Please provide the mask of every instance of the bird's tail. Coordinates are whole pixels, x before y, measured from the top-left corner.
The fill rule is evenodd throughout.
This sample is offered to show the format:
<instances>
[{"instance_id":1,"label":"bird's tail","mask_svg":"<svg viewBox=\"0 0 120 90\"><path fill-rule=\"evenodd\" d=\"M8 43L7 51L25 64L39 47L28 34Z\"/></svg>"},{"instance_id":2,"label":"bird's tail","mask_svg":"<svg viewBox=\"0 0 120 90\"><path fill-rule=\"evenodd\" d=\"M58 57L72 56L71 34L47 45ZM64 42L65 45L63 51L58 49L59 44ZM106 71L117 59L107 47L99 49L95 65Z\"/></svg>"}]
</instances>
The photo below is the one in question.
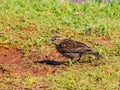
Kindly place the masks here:
<instances>
[{"instance_id":1,"label":"bird's tail","mask_svg":"<svg viewBox=\"0 0 120 90\"><path fill-rule=\"evenodd\" d=\"M99 53L93 52L94 53L90 53L92 54L99 59L99 60L103 58L100 54L99 56Z\"/></svg>"},{"instance_id":2,"label":"bird's tail","mask_svg":"<svg viewBox=\"0 0 120 90\"><path fill-rule=\"evenodd\" d=\"M89 48L86 49L86 54L91 54L95 56L95 58L96 56L98 60L99 58L99 60L103 58L100 54L99 56L99 53L93 51Z\"/></svg>"},{"instance_id":3,"label":"bird's tail","mask_svg":"<svg viewBox=\"0 0 120 90\"><path fill-rule=\"evenodd\" d=\"M101 55L98 55L100 54L92 51L88 51L90 52L87 52L87 54L91 54L95 56L95 58L96 56L98 60L99 58L99 60L103 58Z\"/></svg>"}]
</instances>

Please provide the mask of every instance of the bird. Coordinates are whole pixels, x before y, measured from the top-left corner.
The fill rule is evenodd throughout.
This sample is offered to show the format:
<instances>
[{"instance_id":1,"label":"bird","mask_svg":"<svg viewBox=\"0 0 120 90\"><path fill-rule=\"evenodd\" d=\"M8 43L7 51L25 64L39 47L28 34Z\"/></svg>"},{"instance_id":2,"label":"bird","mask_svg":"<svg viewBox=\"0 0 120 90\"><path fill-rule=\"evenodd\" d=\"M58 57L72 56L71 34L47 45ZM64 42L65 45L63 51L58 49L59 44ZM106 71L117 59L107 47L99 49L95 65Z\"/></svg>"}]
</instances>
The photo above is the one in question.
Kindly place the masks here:
<instances>
[{"instance_id":1,"label":"bird","mask_svg":"<svg viewBox=\"0 0 120 90\"><path fill-rule=\"evenodd\" d=\"M81 62L81 59L82 55L89 54L91 54L95 56L96 57L98 58L96 59L101 59L102 57L103 56L99 55L99 53L93 51L90 47L85 44L81 42L80 42L70 39L63 38L59 36L53 36L50 40L55 46L58 52L62 54L64 56L71 59L72 60L76 59L77 61Z\"/></svg>"}]
</instances>

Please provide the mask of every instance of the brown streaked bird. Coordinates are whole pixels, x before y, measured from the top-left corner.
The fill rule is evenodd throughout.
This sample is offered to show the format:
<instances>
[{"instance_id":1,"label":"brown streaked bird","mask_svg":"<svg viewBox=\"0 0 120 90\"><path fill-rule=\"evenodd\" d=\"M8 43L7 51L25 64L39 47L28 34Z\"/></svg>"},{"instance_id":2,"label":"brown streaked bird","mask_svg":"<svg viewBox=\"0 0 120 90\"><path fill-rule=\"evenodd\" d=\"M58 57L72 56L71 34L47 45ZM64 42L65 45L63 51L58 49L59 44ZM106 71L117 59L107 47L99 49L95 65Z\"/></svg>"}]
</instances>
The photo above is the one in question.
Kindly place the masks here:
<instances>
[{"instance_id":1,"label":"brown streaked bird","mask_svg":"<svg viewBox=\"0 0 120 90\"><path fill-rule=\"evenodd\" d=\"M85 44L77 41L75 41L71 39L66 39L59 36L55 36L51 38L50 41L55 44L57 50L63 55L71 59L75 59L78 58L77 61L80 61L82 55L87 54L91 54L95 56L99 59L103 58L99 55L99 54L95 52L89 47Z\"/></svg>"}]
</instances>

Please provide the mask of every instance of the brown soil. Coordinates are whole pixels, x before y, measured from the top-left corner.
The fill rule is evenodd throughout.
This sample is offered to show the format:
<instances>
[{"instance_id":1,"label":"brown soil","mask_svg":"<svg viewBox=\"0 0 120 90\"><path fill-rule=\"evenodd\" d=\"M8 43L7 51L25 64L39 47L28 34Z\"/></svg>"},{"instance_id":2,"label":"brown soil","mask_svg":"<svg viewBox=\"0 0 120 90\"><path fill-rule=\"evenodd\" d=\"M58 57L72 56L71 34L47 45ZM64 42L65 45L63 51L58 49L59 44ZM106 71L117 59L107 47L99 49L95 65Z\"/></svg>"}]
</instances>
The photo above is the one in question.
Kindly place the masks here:
<instances>
[{"instance_id":1,"label":"brown soil","mask_svg":"<svg viewBox=\"0 0 120 90\"><path fill-rule=\"evenodd\" d=\"M0 63L3 64L9 64L21 62L23 60L20 55L20 54L16 48L12 47L10 48L2 48L0 51Z\"/></svg>"},{"instance_id":2,"label":"brown soil","mask_svg":"<svg viewBox=\"0 0 120 90\"><path fill-rule=\"evenodd\" d=\"M20 50L16 49L18 48L12 47L8 47L6 48L0 48L0 65L3 65L9 67L8 69L4 68L5 67L0 66L0 74L8 73L11 74L18 74L16 75L27 73L34 76L42 75L51 74L56 72L60 72L62 70L67 66L63 64L63 61L65 61L65 58L55 50L51 52L48 52L47 56L37 51L31 52L31 55L27 58L22 57ZM59 60L56 60L54 59L58 59L59 57Z\"/></svg>"}]
</instances>

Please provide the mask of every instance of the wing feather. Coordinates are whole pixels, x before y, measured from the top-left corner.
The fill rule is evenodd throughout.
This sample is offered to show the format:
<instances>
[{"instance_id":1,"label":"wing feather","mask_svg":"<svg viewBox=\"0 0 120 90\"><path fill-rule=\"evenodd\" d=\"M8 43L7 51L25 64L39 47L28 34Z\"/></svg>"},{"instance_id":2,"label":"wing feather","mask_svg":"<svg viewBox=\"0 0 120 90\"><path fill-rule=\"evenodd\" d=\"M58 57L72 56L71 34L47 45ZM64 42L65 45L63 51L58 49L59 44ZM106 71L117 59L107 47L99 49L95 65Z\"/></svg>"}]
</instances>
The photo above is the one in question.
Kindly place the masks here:
<instances>
[{"instance_id":1,"label":"wing feather","mask_svg":"<svg viewBox=\"0 0 120 90\"><path fill-rule=\"evenodd\" d=\"M70 39L67 39L63 40L59 45L59 49L60 47L62 52L71 53L69 52L74 53L76 53L84 52L88 51L86 52L91 51L91 48L86 45L86 44L76 41L74 41Z\"/></svg>"}]
</instances>

